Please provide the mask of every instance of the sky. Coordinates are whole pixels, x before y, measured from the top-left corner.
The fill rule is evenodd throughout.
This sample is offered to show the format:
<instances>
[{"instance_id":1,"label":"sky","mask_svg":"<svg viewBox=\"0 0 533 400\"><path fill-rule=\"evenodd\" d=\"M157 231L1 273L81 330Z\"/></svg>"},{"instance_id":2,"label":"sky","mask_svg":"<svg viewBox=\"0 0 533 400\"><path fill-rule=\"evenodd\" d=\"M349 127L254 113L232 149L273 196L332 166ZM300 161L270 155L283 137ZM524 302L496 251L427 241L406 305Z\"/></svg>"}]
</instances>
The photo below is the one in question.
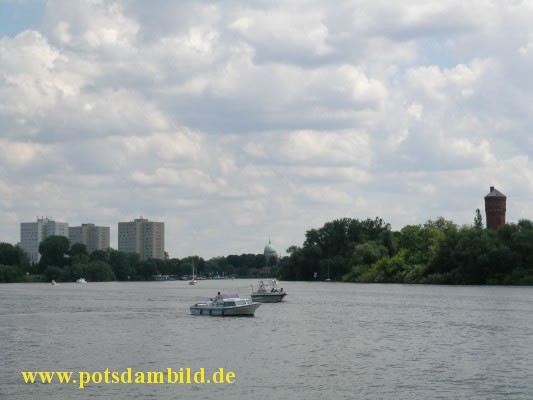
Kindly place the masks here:
<instances>
[{"instance_id":1,"label":"sky","mask_svg":"<svg viewBox=\"0 0 533 400\"><path fill-rule=\"evenodd\" d=\"M473 223L476 208L481 209L484 221L484 198L492 185L507 196L507 222L533 218L533 2L516 0L382 1L258 0L254 1L92 0L0 0L0 242L17 243L20 239L20 222L35 222L41 215L74 226L87 223L111 227L111 247L117 248L117 224L141 217L165 223L165 249L173 259L196 254L205 258L246 253L261 254L269 239L282 256L291 245L302 246L307 231L339 218L381 218L395 230L443 217L460 225Z\"/></svg>"}]
</instances>

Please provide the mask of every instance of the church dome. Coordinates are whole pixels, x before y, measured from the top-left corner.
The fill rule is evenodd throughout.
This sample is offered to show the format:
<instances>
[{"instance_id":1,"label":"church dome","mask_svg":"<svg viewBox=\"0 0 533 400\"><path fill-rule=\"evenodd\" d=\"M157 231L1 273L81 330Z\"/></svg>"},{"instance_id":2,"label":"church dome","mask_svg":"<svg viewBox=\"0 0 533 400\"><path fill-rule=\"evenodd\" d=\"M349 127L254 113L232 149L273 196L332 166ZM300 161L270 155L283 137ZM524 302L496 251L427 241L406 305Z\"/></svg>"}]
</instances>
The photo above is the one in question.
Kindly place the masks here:
<instances>
[{"instance_id":1,"label":"church dome","mask_svg":"<svg viewBox=\"0 0 533 400\"><path fill-rule=\"evenodd\" d=\"M264 251L265 254L270 253L270 254L275 253L277 252L271 243L270 238L269 241L267 245L265 246Z\"/></svg>"}]
</instances>

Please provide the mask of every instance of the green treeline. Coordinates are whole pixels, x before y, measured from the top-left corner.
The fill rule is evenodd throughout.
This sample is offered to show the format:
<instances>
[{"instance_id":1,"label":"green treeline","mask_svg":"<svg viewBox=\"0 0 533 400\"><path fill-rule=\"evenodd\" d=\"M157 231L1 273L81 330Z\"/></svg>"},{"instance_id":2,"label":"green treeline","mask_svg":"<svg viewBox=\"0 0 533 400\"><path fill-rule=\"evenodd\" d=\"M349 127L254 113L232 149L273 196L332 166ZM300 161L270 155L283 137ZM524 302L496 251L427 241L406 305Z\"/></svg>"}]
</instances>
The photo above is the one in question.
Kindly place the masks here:
<instances>
[{"instance_id":1,"label":"green treeline","mask_svg":"<svg viewBox=\"0 0 533 400\"><path fill-rule=\"evenodd\" d=\"M331 280L351 282L451 284L488 284L533 285L533 222L526 220L504 225L496 231L484 229L477 214L473 226L458 226L451 221L440 218L435 221L428 220L424 225L409 225L398 231L392 231L389 225L379 218L362 220L345 218L327 222L322 228L308 230L302 247L290 247L287 251L290 255L279 262L280 278L286 280L313 280L315 271L320 281L329 276Z\"/></svg>"},{"instance_id":2,"label":"green treeline","mask_svg":"<svg viewBox=\"0 0 533 400\"><path fill-rule=\"evenodd\" d=\"M220 276L230 276L250 277L261 276L265 262L265 257L261 254L244 254L213 258L207 261L197 256L192 256L181 259L174 258L165 260L152 259L141 261L138 254L119 251L111 249L105 251L99 250L89 254L84 244L75 243L71 246L68 238L61 236L50 236L40 243L39 250L41 257L38 264L33 265L28 262L26 255L22 249L7 243L0 243L0 282L27 282L44 281L71 282L83 277L88 281L110 281L114 280L125 281L140 281L153 280L155 275L172 275L176 277L188 276L192 274L193 262L197 276L211 277ZM276 275L275 265L271 265L272 269Z\"/></svg>"},{"instance_id":3,"label":"green treeline","mask_svg":"<svg viewBox=\"0 0 533 400\"><path fill-rule=\"evenodd\" d=\"M263 254L247 254L218 257L207 260L197 256L159 260L154 259L141 261L139 255L115 250L99 251L88 254L84 244L71 245L66 237L52 236L44 240L39 247L41 258L39 264L31 265L20 248L7 243L0 243L0 282L49 281L74 281L81 277L89 281L132 280L153 280L155 275L191 276L193 263L198 276L212 277L217 276L257 277L266 274L285 280L313 280L316 271L318 280L327 279L350 282L451 284L486 284L533 285L533 222L527 220L506 224L496 231L484 229L478 211L472 226L459 226L443 218L417 225L407 225L399 231L392 231L390 225L380 218L360 220L345 218L327 222L322 228L307 230L302 247L292 246L287 250L288 256L275 261L267 269Z\"/></svg>"}]
</instances>

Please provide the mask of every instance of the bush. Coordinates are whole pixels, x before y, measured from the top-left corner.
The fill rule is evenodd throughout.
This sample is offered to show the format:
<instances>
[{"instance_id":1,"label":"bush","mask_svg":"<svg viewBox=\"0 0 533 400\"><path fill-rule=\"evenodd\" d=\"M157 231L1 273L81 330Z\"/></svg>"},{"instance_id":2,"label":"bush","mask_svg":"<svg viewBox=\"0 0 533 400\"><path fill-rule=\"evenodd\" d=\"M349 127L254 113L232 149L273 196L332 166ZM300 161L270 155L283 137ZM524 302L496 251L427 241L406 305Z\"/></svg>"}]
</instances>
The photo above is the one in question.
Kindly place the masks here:
<instances>
[{"instance_id":1,"label":"bush","mask_svg":"<svg viewBox=\"0 0 533 400\"><path fill-rule=\"evenodd\" d=\"M0 265L0 282L5 283L22 282L24 279L24 273L20 267L16 266L12 266Z\"/></svg>"},{"instance_id":2,"label":"bush","mask_svg":"<svg viewBox=\"0 0 533 400\"><path fill-rule=\"evenodd\" d=\"M86 279L89 281L111 281L115 280L115 275L110 265L104 262L100 261L93 261L87 265L86 270Z\"/></svg>"},{"instance_id":3,"label":"bush","mask_svg":"<svg viewBox=\"0 0 533 400\"><path fill-rule=\"evenodd\" d=\"M63 271L61 268L54 266L49 266L45 269L44 274L47 281L58 280L62 275Z\"/></svg>"},{"instance_id":4,"label":"bush","mask_svg":"<svg viewBox=\"0 0 533 400\"><path fill-rule=\"evenodd\" d=\"M353 266L351 271L343 276L342 279L345 282L356 282L361 281L360 278L363 275L368 272L371 266L369 265L362 264L358 264L358 265Z\"/></svg>"},{"instance_id":5,"label":"bush","mask_svg":"<svg viewBox=\"0 0 533 400\"><path fill-rule=\"evenodd\" d=\"M411 267L407 267L407 271L404 277L404 283L418 283L422 280L426 273L426 269L427 269L425 265L418 264Z\"/></svg>"},{"instance_id":6,"label":"bush","mask_svg":"<svg viewBox=\"0 0 533 400\"><path fill-rule=\"evenodd\" d=\"M84 265L78 264L77 264L70 266L66 266L63 271L61 276L61 280L65 282L71 282L75 281L80 278L84 277L85 273L84 269Z\"/></svg>"}]
</instances>

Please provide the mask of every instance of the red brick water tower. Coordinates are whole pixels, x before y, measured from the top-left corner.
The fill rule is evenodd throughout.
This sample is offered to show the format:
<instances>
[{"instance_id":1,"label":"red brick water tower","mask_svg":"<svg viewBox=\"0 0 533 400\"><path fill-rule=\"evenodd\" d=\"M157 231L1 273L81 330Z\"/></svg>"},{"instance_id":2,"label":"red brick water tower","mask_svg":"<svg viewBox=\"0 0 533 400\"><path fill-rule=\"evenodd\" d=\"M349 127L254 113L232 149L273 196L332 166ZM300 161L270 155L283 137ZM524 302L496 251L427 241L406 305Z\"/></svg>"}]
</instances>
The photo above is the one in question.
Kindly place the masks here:
<instances>
[{"instance_id":1,"label":"red brick water tower","mask_svg":"<svg viewBox=\"0 0 533 400\"><path fill-rule=\"evenodd\" d=\"M504 224L505 224L506 202L506 196L491 186L490 191L485 197L485 204L486 218L487 228L490 229L496 230Z\"/></svg>"}]
</instances>

